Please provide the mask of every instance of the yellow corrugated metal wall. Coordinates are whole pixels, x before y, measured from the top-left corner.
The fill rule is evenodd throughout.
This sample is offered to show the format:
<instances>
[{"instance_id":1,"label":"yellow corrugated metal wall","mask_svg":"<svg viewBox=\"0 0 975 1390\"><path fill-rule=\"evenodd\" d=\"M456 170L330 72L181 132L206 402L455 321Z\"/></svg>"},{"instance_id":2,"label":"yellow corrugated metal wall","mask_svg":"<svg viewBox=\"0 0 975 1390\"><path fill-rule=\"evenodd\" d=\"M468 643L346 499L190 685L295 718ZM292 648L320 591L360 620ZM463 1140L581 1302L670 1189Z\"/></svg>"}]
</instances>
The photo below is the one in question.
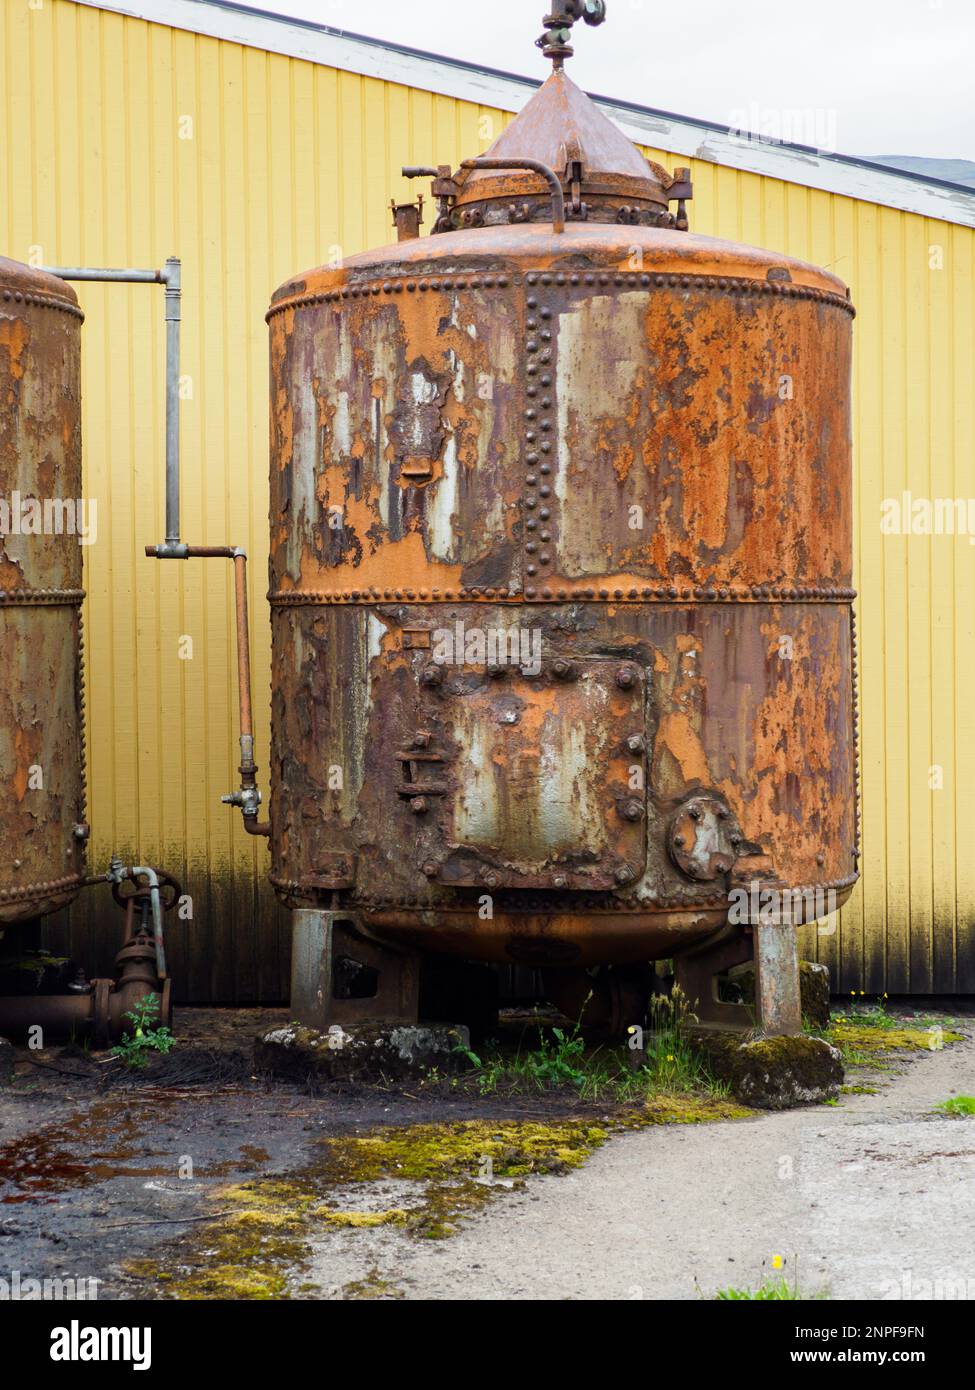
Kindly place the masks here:
<instances>
[{"instance_id":1,"label":"yellow corrugated metal wall","mask_svg":"<svg viewBox=\"0 0 975 1390\"><path fill-rule=\"evenodd\" d=\"M0 253L35 263L157 266L176 253L184 267L183 532L193 543L243 543L249 550L258 762L268 746L269 633L266 618L267 381L265 311L271 291L293 272L391 239L388 198L411 196L398 171L403 163L451 163L484 149L509 117L505 113L57 0L0 0ZM697 161L691 214L694 230L771 247L830 267L851 285L856 304L855 421L863 788L863 880L836 933L805 943L834 968L840 988L917 992L975 990L975 861L966 838L975 821L975 739L973 735L975 551L966 538L881 536L880 503L885 496L974 496L975 234L974 230ZM287 925L263 886L265 845L247 838L219 796L237 784L230 567L213 561L159 564L143 558L144 545L162 538L163 339L161 290L83 285L86 492L98 500L99 539L87 551L91 854L98 865L114 849L164 863L185 881L194 898L195 919L171 926L173 966L190 999L275 999L286 995ZM71 939L108 963L114 930L90 904L72 910ZM193 638L193 659L178 658L183 635ZM648 149L669 167L687 160Z\"/></svg>"}]
</instances>

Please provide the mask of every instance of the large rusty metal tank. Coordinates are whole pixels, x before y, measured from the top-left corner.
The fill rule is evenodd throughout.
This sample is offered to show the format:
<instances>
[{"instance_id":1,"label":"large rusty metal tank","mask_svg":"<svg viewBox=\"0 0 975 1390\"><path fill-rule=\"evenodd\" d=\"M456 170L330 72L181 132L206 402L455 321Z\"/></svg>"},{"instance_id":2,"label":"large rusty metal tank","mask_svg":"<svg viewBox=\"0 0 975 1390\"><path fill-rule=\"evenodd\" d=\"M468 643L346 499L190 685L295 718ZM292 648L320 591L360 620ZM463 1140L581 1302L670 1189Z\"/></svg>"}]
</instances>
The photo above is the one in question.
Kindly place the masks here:
<instances>
[{"instance_id":1,"label":"large rusty metal tank","mask_svg":"<svg viewBox=\"0 0 975 1390\"><path fill-rule=\"evenodd\" d=\"M70 903L85 879L85 785L81 619L82 563L77 505L81 498L80 331L83 317L73 290L57 277L0 257L0 671L0 781L4 789L0 836L0 935L9 923L34 919Z\"/></svg>"},{"instance_id":2,"label":"large rusty metal tank","mask_svg":"<svg viewBox=\"0 0 975 1390\"><path fill-rule=\"evenodd\" d=\"M417 209L395 209L401 241L292 278L275 293L268 316L271 346L272 876L288 905L341 915L362 937L423 952L576 971L682 958L706 1019L724 1016L711 980L722 967L750 957L754 932L774 924L749 910L728 922L735 891L819 892L763 954L766 1024L775 1029L776 997L795 1022L795 924L845 902L857 875L851 563L850 369L852 308L846 286L831 273L782 255L687 232L688 173L650 164L564 74L568 29L550 21L542 43L555 71L483 159L431 172L440 209L431 236L416 236ZM299 957L294 989L302 1001L323 998L315 947Z\"/></svg>"}]
</instances>

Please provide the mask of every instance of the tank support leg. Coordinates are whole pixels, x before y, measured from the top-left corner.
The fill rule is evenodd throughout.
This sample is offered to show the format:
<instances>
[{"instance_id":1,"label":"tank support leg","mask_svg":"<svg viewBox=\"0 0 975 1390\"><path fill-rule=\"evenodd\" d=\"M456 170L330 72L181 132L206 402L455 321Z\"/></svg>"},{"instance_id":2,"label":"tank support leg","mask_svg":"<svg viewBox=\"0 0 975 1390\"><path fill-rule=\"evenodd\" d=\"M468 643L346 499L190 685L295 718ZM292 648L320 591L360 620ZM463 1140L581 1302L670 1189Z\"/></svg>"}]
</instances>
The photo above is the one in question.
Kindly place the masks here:
<instances>
[{"instance_id":1,"label":"tank support leg","mask_svg":"<svg viewBox=\"0 0 975 1390\"><path fill-rule=\"evenodd\" d=\"M758 1028L765 1035L795 1035L801 1032L802 1024L797 935L793 924L758 923L752 928L756 977L755 984Z\"/></svg>"},{"instance_id":2,"label":"tank support leg","mask_svg":"<svg viewBox=\"0 0 975 1390\"><path fill-rule=\"evenodd\" d=\"M766 1036L799 1034L802 1026L796 930L792 925L756 923L703 948L675 958L676 982L685 994L702 1027L755 1030ZM731 968L753 962L755 971L755 1010L743 1004L720 1000L718 996L718 976Z\"/></svg>"},{"instance_id":3,"label":"tank support leg","mask_svg":"<svg viewBox=\"0 0 975 1390\"><path fill-rule=\"evenodd\" d=\"M303 1025L323 1031L333 1024L348 1026L361 1023L416 1024L418 1020L420 961L414 952L399 949L373 938L355 914L315 909L298 909L293 912L293 944L291 994L291 1007L294 1018Z\"/></svg>"},{"instance_id":4,"label":"tank support leg","mask_svg":"<svg viewBox=\"0 0 975 1390\"><path fill-rule=\"evenodd\" d=\"M702 1027L716 1029L738 1029L745 1031L755 1026L753 1011L743 1004L720 1000L718 996L718 976L733 967L744 964L753 959L751 938L741 930L675 958L675 981L687 998Z\"/></svg>"}]
</instances>

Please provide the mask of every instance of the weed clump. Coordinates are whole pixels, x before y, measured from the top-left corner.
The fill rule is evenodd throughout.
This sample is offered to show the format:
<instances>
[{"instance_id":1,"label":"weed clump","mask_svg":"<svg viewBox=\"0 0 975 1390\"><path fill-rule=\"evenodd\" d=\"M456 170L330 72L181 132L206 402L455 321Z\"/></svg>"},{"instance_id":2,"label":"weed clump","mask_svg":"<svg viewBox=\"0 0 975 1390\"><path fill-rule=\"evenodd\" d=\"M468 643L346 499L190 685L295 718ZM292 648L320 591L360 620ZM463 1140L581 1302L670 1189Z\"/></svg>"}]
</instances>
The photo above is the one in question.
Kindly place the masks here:
<instances>
[{"instance_id":1,"label":"weed clump","mask_svg":"<svg viewBox=\"0 0 975 1390\"><path fill-rule=\"evenodd\" d=\"M949 1115L961 1117L975 1115L975 1097L963 1095L958 1095L939 1103L935 1108Z\"/></svg>"},{"instance_id":2,"label":"weed clump","mask_svg":"<svg viewBox=\"0 0 975 1390\"><path fill-rule=\"evenodd\" d=\"M172 1050L176 1040L167 1026L156 1026L159 1010L159 999L154 993L149 993L137 1002L132 1010L125 1013L124 1017L132 1023L133 1031L122 1038L121 1042L112 1049L112 1053L129 1069L142 1071L148 1064L151 1054L156 1053L166 1054Z\"/></svg>"},{"instance_id":3,"label":"weed clump","mask_svg":"<svg viewBox=\"0 0 975 1390\"><path fill-rule=\"evenodd\" d=\"M670 995L652 996L646 1028L633 1025L623 1046L589 1045L578 1022L570 1028L540 1025L534 1046L511 1048L495 1043L481 1055L467 1049L463 1050L472 1070L452 1083L454 1087L476 1090L479 1094L519 1094L563 1088L574 1090L582 1102L640 1104L664 1095L685 1098L696 1093L718 1097L727 1096L727 1088L716 1082L703 1055L690 1042L687 1032L697 1021L683 992L676 986Z\"/></svg>"}]
</instances>

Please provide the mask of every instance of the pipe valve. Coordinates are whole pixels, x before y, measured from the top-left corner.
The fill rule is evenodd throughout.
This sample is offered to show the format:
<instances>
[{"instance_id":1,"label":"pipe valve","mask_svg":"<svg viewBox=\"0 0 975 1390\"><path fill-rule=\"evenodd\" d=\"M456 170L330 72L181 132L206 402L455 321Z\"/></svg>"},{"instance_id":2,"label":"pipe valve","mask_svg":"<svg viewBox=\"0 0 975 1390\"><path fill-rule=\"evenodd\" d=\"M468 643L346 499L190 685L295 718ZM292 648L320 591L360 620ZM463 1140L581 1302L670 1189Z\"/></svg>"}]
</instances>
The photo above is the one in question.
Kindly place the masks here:
<instances>
[{"instance_id":1,"label":"pipe valve","mask_svg":"<svg viewBox=\"0 0 975 1390\"><path fill-rule=\"evenodd\" d=\"M606 17L606 0L558 0L552 6L552 12L544 17L545 32L536 40L536 44L552 62L556 70L561 68L565 59L572 56L573 50L569 42L573 24L581 18L589 26L601 25Z\"/></svg>"},{"instance_id":2,"label":"pipe valve","mask_svg":"<svg viewBox=\"0 0 975 1390\"><path fill-rule=\"evenodd\" d=\"M244 787L221 797L222 803L241 808L244 818L257 818L262 799L262 795L259 789L255 787Z\"/></svg>"}]
</instances>

